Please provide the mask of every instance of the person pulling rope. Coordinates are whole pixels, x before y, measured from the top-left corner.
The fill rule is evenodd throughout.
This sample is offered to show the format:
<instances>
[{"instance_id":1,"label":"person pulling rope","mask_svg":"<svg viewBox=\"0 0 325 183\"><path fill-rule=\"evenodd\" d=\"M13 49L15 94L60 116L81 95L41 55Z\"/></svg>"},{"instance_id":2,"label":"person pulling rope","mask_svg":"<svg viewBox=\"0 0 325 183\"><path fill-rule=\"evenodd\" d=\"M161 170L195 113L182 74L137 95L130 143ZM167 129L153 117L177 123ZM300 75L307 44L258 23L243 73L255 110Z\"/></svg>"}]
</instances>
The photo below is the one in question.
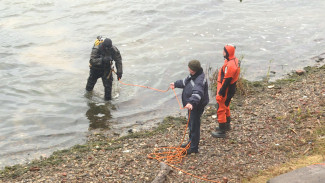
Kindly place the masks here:
<instances>
[{"instance_id":1,"label":"person pulling rope","mask_svg":"<svg viewBox=\"0 0 325 183\"><path fill-rule=\"evenodd\" d=\"M200 135L200 118L204 111L204 107L209 103L208 89L208 85L207 80L204 73L198 60L193 60L188 63L188 68L190 75L184 79L171 83L169 88L165 90L162 90L146 86L134 84L128 84L121 81L121 79L118 80L120 84L128 86L133 86L145 88L153 90L160 92L166 92L172 89L178 102L180 109L188 109L188 119L183 135L181 142L177 147L167 147L155 148L154 152L147 155L147 158L151 159L155 159L160 162L163 162L169 166L182 172L188 175L192 176L201 180L212 182L221 182L219 181L211 180L201 177L192 174L186 171L175 166L176 165L182 162L183 158L192 153L198 153L198 147ZM183 88L182 99L183 106L182 106L175 91L175 88ZM188 143L183 144L188 127L190 130ZM112 72L116 73L113 69Z\"/></svg>"}]
</instances>

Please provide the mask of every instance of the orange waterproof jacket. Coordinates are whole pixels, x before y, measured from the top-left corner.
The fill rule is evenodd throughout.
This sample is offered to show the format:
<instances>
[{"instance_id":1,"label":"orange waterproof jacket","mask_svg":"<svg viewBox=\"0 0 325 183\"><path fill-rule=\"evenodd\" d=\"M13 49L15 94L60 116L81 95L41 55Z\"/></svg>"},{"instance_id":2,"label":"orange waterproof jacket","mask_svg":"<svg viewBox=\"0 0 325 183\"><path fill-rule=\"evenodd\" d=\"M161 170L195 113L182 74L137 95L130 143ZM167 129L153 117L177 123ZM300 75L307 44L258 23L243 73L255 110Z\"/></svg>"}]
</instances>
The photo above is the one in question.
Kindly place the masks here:
<instances>
[{"instance_id":1,"label":"orange waterproof jacket","mask_svg":"<svg viewBox=\"0 0 325 183\"><path fill-rule=\"evenodd\" d=\"M224 98L230 100L234 96L236 88L236 83L239 77L240 71L240 64L239 60L235 57L235 47L231 45L227 45L224 47L224 51L226 54L224 64L220 69L218 73L217 88L217 95L215 96L221 96Z\"/></svg>"}]
</instances>

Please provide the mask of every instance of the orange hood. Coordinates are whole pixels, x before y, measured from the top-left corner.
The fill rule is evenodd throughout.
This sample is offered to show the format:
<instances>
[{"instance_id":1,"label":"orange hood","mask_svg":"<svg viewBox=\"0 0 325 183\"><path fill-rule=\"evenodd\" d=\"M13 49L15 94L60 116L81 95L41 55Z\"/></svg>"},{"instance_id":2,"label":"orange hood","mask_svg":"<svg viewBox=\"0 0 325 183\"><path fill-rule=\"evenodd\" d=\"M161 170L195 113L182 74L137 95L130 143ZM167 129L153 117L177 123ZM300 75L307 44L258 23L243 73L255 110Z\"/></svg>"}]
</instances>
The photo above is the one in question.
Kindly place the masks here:
<instances>
[{"instance_id":1,"label":"orange hood","mask_svg":"<svg viewBox=\"0 0 325 183\"><path fill-rule=\"evenodd\" d=\"M237 47L230 45L226 45L224 48L224 50L226 54L225 58L228 60L235 58L235 48Z\"/></svg>"}]
</instances>

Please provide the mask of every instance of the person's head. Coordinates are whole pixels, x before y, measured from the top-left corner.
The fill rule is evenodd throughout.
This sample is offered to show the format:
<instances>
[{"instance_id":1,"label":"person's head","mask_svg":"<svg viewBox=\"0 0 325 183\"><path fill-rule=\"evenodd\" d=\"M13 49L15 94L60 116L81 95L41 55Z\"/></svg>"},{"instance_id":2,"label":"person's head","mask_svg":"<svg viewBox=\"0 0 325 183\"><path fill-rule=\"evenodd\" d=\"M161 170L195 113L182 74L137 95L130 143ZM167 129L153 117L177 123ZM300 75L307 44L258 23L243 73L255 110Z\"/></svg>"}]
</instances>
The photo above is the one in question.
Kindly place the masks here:
<instances>
[{"instance_id":1,"label":"person's head","mask_svg":"<svg viewBox=\"0 0 325 183\"><path fill-rule=\"evenodd\" d=\"M112 48L112 40L108 38L105 38L104 43L103 41L103 46L105 50L110 50L108 49Z\"/></svg>"},{"instance_id":2,"label":"person's head","mask_svg":"<svg viewBox=\"0 0 325 183\"><path fill-rule=\"evenodd\" d=\"M228 60L229 60L235 57L235 52L236 46L235 46L228 44L224 47L223 54L224 58Z\"/></svg>"},{"instance_id":3,"label":"person's head","mask_svg":"<svg viewBox=\"0 0 325 183\"><path fill-rule=\"evenodd\" d=\"M188 64L189 71L191 75L193 75L197 72L202 69L201 66L200 62L197 60L191 60Z\"/></svg>"}]
</instances>

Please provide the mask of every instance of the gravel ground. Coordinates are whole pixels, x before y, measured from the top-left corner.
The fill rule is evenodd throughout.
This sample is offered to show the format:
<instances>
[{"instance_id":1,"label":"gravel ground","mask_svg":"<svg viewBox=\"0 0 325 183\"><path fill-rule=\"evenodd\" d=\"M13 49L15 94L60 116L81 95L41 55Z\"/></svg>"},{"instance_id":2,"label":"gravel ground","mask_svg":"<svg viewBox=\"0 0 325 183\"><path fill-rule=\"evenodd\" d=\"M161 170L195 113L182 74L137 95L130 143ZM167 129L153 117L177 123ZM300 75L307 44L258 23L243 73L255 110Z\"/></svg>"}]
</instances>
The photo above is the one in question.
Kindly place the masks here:
<instances>
[{"instance_id":1,"label":"gravel ground","mask_svg":"<svg viewBox=\"0 0 325 183\"><path fill-rule=\"evenodd\" d=\"M250 91L246 97L235 97L232 103L232 129L225 139L215 139L210 134L217 125L214 106L208 106L202 118L201 131L201 137L199 153L194 155L189 155L183 158L181 163L174 166L200 177L217 181L227 177L230 183L240 182L271 167L280 165L292 159L313 153L314 143L318 138L324 138L324 134L320 134L314 129L324 127L325 107L325 66L317 68L308 68L306 73L301 76L293 76L287 79L264 85L256 83L250 87ZM96 134L89 137L89 143L63 151L55 153L50 157L28 164L9 167L0 173L0 182L151 182L161 169L158 161L147 157L156 147L176 146L180 144L184 129L186 120L181 118L167 117L160 128L150 131L138 133L119 139L112 139L102 134ZM174 169L167 176L166 182L207 182Z\"/></svg>"}]
</instances>

